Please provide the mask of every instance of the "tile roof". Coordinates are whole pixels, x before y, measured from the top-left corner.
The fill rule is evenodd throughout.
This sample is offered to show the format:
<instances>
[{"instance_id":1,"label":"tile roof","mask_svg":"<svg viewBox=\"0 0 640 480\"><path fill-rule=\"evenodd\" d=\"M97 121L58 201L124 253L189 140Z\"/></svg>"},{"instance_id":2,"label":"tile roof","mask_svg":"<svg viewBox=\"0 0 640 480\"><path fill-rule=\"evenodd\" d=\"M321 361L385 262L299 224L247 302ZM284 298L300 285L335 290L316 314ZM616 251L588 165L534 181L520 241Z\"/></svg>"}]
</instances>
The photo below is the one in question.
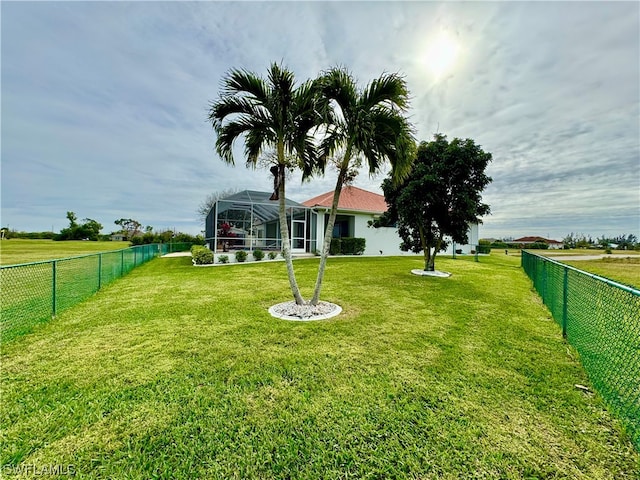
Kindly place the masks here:
<instances>
[{"instance_id":1,"label":"tile roof","mask_svg":"<svg viewBox=\"0 0 640 480\"><path fill-rule=\"evenodd\" d=\"M542 241L551 244L558 244L563 243L555 240L549 239L543 238L545 237L527 236L529 237L524 237L513 240L513 242L533 243L537 241Z\"/></svg>"},{"instance_id":2,"label":"tile roof","mask_svg":"<svg viewBox=\"0 0 640 480\"><path fill-rule=\"evenodd\" d=\"M338 207L341 210L362 211L376 213L384 213L388 208L384 196L353 186L344 187L340 196ZM318 206L330 208L332 204L334 191L330 191L303 202L303 204L309 207L313 207Z\"/></svg>"}]
</instances>

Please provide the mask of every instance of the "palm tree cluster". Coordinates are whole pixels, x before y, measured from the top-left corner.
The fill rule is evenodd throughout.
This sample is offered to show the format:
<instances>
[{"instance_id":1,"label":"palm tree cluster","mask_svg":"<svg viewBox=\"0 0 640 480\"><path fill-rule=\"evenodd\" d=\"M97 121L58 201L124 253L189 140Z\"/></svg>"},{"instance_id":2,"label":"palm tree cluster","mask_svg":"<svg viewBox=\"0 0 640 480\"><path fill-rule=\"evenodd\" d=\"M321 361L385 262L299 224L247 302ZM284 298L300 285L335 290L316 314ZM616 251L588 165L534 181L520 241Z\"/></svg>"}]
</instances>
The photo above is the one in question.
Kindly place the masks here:
<instances>
[{"instance_id":1,"label":"palm tree cluster","mask_svg":"<svg viewBox=\"0 0 640 480\"><path fill-rule=\"evenodd\" d=\"M412 127L405 116L409 103L409 94L404 78L399 74L385 73L362 88L358 87L356 80L346 69L336 67L322 73L315 79L296 84L294 74L286 68L274 63L269 67L267 79L246 70L232 69L224 78L219 99L210 105L209 119L216 134L216 151L225 163L234 164L233 145L240 137L244 142L244 154L247 166L255 168L261 156L273 151L274 199L279 199L279 217L282 239L282 247L294 300L299 305L305 303L298 286L293 267L285 207L285 183L287 170L299 169L304 179L325 173L328 158L335 158L338 172L331 211L325 233L319 268L313 296L309 303L314 305L318 304L341 190L356 168L366 163L370 174L378 173L387 161L391 164L393 177L400 180L409 173L414 157L415 143Z\"/></svg>"}]
</instances>

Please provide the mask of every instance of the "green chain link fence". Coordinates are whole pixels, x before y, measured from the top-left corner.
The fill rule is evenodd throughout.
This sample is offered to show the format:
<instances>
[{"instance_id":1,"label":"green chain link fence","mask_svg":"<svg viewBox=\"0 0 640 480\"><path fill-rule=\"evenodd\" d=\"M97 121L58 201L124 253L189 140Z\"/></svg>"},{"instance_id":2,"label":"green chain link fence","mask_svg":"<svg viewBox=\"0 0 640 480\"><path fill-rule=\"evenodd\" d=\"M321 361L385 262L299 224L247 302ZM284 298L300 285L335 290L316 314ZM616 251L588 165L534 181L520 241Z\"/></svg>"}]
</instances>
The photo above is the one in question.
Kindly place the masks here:
<instances>
[{"instance_id":1,"label":"green chain link fence","mask_svg":"<svg viewBox=\"0 0 640 480\"><path fill-rule=\"evenodd\" d=\"M60 312L84 300L95 293L101 288L129 272L134 268L160 255L190 249L191 243L175 243L171 244L153 244L137 246L125 249L61 259L0 267L0 341L4 343L29 332L36 324L47 321Z\"/></svg>"},{"instance_id":2,"label":"green chain link fence","mask_svg":"<svg viewBox=\"0 0 640 480\"><path fill-rule=\"evenodd\" d=\"M522 255L522 266L554 318L562 328L563 335L579 354L583 365L594 386L609 406L624 422L637 449L640 450L640 291L523 250Z\"/></svg>"}]
</instances>

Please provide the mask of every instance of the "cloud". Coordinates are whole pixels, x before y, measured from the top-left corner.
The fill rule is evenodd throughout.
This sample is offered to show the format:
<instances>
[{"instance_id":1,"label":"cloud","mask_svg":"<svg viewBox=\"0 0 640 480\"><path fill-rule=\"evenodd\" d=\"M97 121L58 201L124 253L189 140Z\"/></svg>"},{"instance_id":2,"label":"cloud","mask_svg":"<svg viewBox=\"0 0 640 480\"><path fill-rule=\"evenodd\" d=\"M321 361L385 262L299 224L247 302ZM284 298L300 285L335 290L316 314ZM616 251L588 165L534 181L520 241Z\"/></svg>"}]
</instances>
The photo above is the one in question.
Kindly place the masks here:
<instances>
[{"instance_id":1,"label":"cloud","mask_svg":"<svg viewBox=\"0 0 640 480\"><path fill-rule=\"evenodd\" d=\"M472 138L494 157L488 173L495 179L484 194L494 214L486 218L481 233L493 236L550 234L559 238L573 229L598 234L640 233L640 86L639 4L621 2L563 3L301 2L155 2L55 2L30 3L6 2L2 7L2 224L30 231L64 227L66 210L100 220L108 230L115 218L133 217L146 224L200 231L195 209L208 193L232 187L265 190L271 185L267 171L245 169L240 144L235 168L224 164L214 152L215 137L206 119L209 102L217 98L222 77L233 66L264 74L270 62L284 62L302 81L333 65L346 65L363 85L383 72L403 72L412 93L411 119L421 140L429 140L436 130L451 137ZM443 30L458 42L461 51L453 69L441 79L431 77L425 56L433 33ZM289 196L298 201L332 189L336 177L331 173L304 185L296 175L289 181ZM371 179L364 171L356 180L359 186L378 191L383 175Z\"/></svg>"}]
</instances>

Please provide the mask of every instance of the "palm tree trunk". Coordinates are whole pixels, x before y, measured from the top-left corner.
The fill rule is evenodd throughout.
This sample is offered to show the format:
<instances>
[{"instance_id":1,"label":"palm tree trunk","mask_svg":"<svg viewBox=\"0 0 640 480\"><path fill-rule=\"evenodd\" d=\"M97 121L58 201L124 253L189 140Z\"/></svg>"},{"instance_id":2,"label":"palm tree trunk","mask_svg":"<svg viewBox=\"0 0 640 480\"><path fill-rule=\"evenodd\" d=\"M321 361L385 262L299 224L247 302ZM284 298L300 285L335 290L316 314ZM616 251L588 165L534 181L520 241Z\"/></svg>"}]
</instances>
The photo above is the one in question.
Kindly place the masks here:
<instances>
[{"instance_id":1,"label":"palm tree trunk","mask_svg":"<svg viewBox=\"0 0 640 480\"><path fill-rule=\"evenodd\" d=\"M305 303L302 297L296 280L292 261L290 240L287 222L285 199L285 169L284 165L279 165L279 184L278 188L279 196L279 215L282 246L282 253L285 260L291 290L297 305L302 305Z\"/></svg>"},{"instance_id":2,"label":"palm tree trunk","mask_svg":"<svg viewBox=\"0 0 640 480\"><path fill-rule=\"evenodd\" d=\"M337 210L340 196L347 170L343 165L339 171L333 198L332 205L327 226L325 232L318 273L313 296L310 302L311 305L317 305L319 301L326 264L330 249L331 242L333 235L333 230L337 214Z\"/></svg>"}]
</instances>

